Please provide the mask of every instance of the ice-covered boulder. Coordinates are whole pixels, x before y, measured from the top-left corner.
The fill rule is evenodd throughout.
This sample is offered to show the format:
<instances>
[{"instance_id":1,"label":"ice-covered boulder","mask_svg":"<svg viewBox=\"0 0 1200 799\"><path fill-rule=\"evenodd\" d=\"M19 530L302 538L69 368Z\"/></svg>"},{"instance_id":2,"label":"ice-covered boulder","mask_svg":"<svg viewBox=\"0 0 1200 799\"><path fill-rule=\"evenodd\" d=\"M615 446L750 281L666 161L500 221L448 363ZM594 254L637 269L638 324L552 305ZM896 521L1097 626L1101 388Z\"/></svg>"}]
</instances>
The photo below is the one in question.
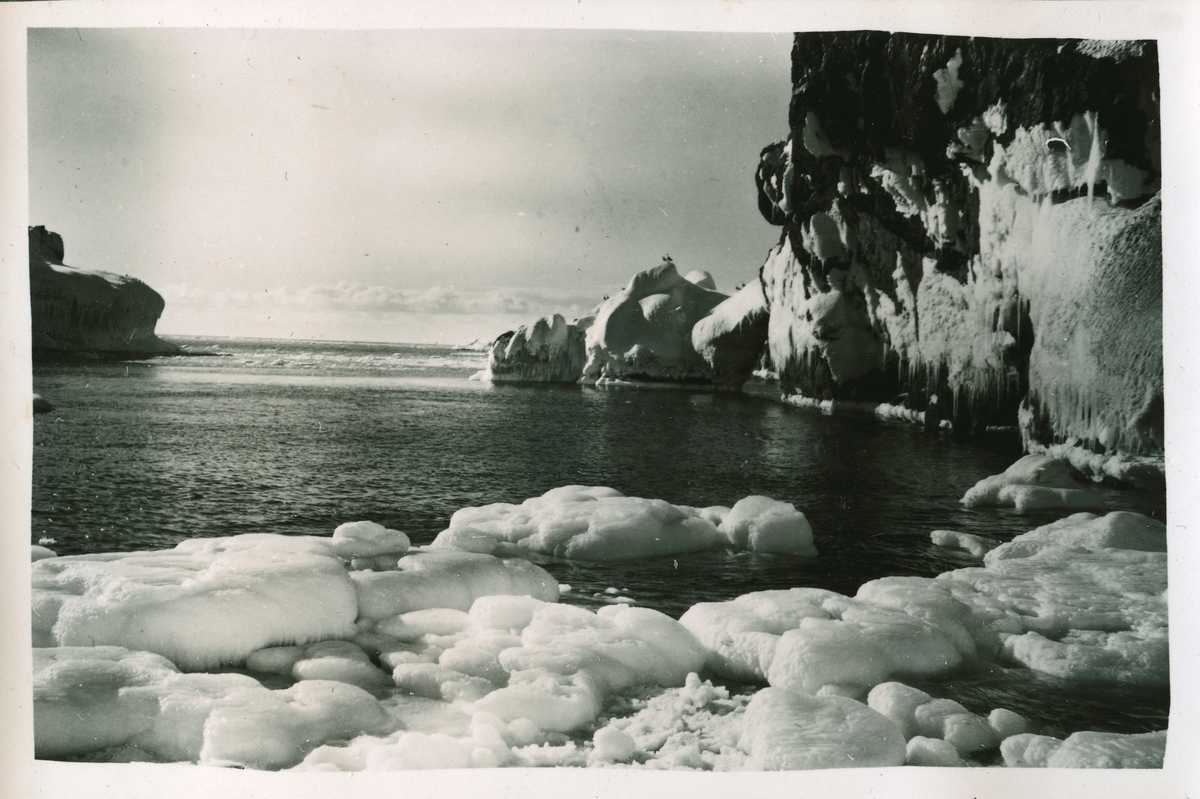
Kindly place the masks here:
<instances>
[{"instance_id":1,"label":"ice-covered boulder","mask_svg":"<svg viewBox=\"0 0 1200 799\"><path fill-rule=\"evenodd\" d=\"M769 311L761 282L756 278L714 308L710 314L697 321L692 328L691 338L694 349L712 368L713 380L718 386L738 389L748 380L761 361L765 349Z\"/></svg>"},{"instance_id":2,"label":"ice-covered boulder","mask_svg":"<svg viewBox=\"0 0 1200 799\"><path fill-rule=\"evenodd\" d=\"M1081 511L1102 510L1105 506L1104 496L1075 479L1067 462L1045 455L1030 454L1023 457L1010 466L1004 473L984 478L966 492L961 501L966 507L1012 507L1021 512L1037 510L1060 509Z\"/></svg>"},{"instance_id":3,"label":"ice-covered boulder","mask_svg":"<svg viewBox=\"0 0 1200 799\"><path fill-rule=\"evenodd\" d=\"M35 645L52 646L112 645L158 653L185 670L199 670L242 661L252 651L271 645L351 636L358 610L355 586L327 539L261 534L249 534L224 538L187 540L170 550L50 558L33 563L33 625Z\"/></svg>"},{"instance_id":4,"label":"ice-covered boulder","mask_svg":"<svg viewBox=\"0 0 1200 799\"><path fill-rule=\"evenodd\" d=\"M699 283L694 283L679 275L673 262L665 260L660 265L636 274L622 291L604 301L596 311L595 320L587 330L584 380L602 382L611 380L657 383L711 383L713 376L710 366L692 345L692 327L728 297L703 284L711 285L711 278L705 273L690 273Z\"/></svg>"},{"instance_id":5,"label":"ice-covered boulder","mask_svg":"<svg viewBox=\"0 0 1200 799\"><path fill-rule=\"evenodd\" d=\"M793 505L763 497L749 497L739 501L732 509L719 506L702 509L673 505L664 501L624 496L607 487L564 486L516 505L501 503L459 510L452 516L449 527L436 538L432 547L502 555L536 552L562 558L599 561L621 560L702 550L727 544L756 551L816 556L810 524Z\"/></svg>"},{"instance_id":6,"label":"ice-covered boulder","mask_svg":"<svg viewBox=\"0 0 1200 799\"><path fill-rule=\"evenodd\" d=\"M764 149L757 174L760 209L767 220L784 228L779 242L760 272L769 311L768 347L783 393L819 400L903 401L912 411L928 410L933 397L959 433L1016 423L1023 402L1028 412L1020 421L1031 446L1071 440L1138 455L1162 455L1163 429L1161 178L1158 67L1156 43L1005 39L853 31L800 33L794 38L789 137Z\"/></svg>"},{"instance_id":7,"label":"ice-covered boulder","mask_svg":"<svg viewBox=\"0 0 1200 799\"><path fill-rule=\"evenodd\" d=\"M493 382L553 382L574 383L581 377L586 358L585 335L595 316L589 315L569 323L558 313L499 336L489 348L488 364L480 378Z\"/></svg>"},{"instance_id":8,"label":"ice-covered boulder","mask_svg":"<svg viewBox=\"0 0 1200 799\"><path fill-rule=\"evenodd\" d=\"M78 352L123 355L140 355L174 352L179 348L155 336L155 326L165 306L162 296L140 280L107 272L86 270L64 265L64 249L62 237L39 226L29 228L32 341L35 357Z\"/></svg>"}]
</instances>

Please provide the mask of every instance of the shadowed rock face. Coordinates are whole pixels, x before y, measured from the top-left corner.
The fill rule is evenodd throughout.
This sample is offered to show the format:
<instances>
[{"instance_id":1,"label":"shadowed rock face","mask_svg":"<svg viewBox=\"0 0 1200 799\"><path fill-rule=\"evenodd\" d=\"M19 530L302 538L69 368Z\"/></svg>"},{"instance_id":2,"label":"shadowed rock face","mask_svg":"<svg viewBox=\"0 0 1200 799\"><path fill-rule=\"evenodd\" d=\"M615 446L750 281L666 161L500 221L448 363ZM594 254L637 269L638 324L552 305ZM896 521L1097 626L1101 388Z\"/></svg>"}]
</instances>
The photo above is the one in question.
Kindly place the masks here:
<instances>
[{"instance_id":1,"label":"shadowed rock face","mask_svg":"<svg viewBox=\"0 0 1200 799\"><path fill-rule=\"evenodd\" d=\"M1139 453L1162 452L1161 227L1157 53L1154 43L991 39L857 32L798 34L794 46L789 140L764 149L757 175L760 211L785 231L760 272L769 315L768 344L784 393L820 399L891 401L924 411L932 397L960 431L1017 422L1018 408L1030 446L1068 440Z\"/></svg>"},{"instance_id":2,"label":"shadowed rock face","mask_svg":"<svg viewBox=\"0 0 1200 799\"><path fill-rule=\"evenodd\" d=\"M762 360L768 325L768 309L760 280L754 280L719 305L707 316L701 319L693 326L691 336L693 347L712 368L714 384L721 388L740 389Z\"/></svg>"},{"instance_id":3,"label":"shadowed rock face","mask_svg":"<svg viewBox=\"0 0 1200 799\"><path fill-rule=\"evenodd\" d=\"M164 307L164 301L158 293L137 279L99 271L89 271L63 265L64 249L61 236L39 226L30 228L30 272L32 343L35 358L82 353L117 356L142 355L177 351L175 346L158 338L153 330Z\"/></svg>"}]
</instances>

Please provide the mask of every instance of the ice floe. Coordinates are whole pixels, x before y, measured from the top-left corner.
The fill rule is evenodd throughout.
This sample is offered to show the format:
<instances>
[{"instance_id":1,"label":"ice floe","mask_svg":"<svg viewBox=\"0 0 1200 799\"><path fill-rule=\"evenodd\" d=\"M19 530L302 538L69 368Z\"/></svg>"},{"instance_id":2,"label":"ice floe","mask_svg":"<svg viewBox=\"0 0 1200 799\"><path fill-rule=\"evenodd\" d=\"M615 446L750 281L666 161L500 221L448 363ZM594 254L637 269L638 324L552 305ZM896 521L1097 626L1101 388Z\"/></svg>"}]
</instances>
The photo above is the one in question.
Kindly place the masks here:
<instances>
[{"instance_id":1,"label":"ice floe","mask_svg":"<svg viewBox=\"0 0 1200 799\"><path fill-rule=\"evenodd\" d=\"M110 760L192 761L207 764L276 769L299 762L308 750L324 742L388 728L390 721L375 698L355 686L323 680L300 681L285 690L270 690L244 674L182 674L163 657L115 646L34 649L35 750L38 757L61 757L117 748Z\"/></svg>"},{"instance_id":2,"label":"ice floe","mask_svg":"<svg viewBox=\"0 0 1200 799\"><path fill-rule=\"evenodd\" d=\"M1012 507L1021 512L1034 510L1057 509L1088 511L1104 510L1105 504L1103 496L1074 479L1068 462L1046 455L1025 455L1003 473L983 479L966 492L961 501L966 507Z\"/></svg>"},{"instance_id":3,"label":"ice floe","mask_svg":"<svg viewBox=\"0 0 1200 799\"><path fill-rule=\"evenodd\" d=\"M327 539L259 534L184 541L172 550L47 558L33 563L33 626L35 646L79 646L112 645L158 653L185 670L201 670L239 661L255 650L272 644L305 642L352 635L358 607L355 586Z\"/></svg>"},{"instance_id":4,"label":"ice floe","mask_svg":"<svg viewBox=\"0 0 1200 799\"><path fill-rule=\"evenodd\" d=\"M1005 707L984 715L896 680L932 678L976 661L1026 667L1067 679L1159 686L1167 681L1166 526L1141 515L1118 512L1102 516L1082 512L1030 531L983 554L983 565L929 577L886 577L863 584L853 597L813 587L754 592L729 601L696 604L677 621L654 610L617 603L594 610L556 603L562 589L553 575L527 560L442 548L409 548L399 533L371 524L344 525L333 539L252 535L184 543L167 551L45 558L33 564L35 629L34 682L35 744L39 758L175 761L266 769L340 770L564 765L718 770L995 764L1064 767L1153 767L1161 764L1166 734L1124 735L1082 732L1060 739ZM565 488L522 505L468 509L467 535L505 554L521 550L512 542L569 531L568 542L597 529L604 546L627 545L629 532L607 533L643 513L703 524L712 540L752 547L794 538L797 513L785 504L754 496L727 508L691 509L618 495L610 489ZM759 687L737 693L697 676L701 673ZM353 564L386 556L396 561L386 568L359 570ZM594 509L608 499L634 508L633 514ZM537 502L550 497L548 514L540 518Z\"/></svg>"},{"instance_id":5,"label":"ice floe","mask_svg":"<svg viewBox=\"0 0 1200 799\"><path fill-rule=\"evenodd\" d=\"M565 486L527 500L520 505L501 503L459 510L451 518L449 528L438 536L432 547L500 555L539 553L569 559L600 561L625 560L649 556L683 553L730 545L757 551L816 556L811 528L803 514L790 504L759 496L743 498L731 508L717 506L701 509L673 505L664 501L623 496L614 489L603 487Z\"/></svg>"},{"instance_id":6,"label":"ice floe","mask_svg":"<svg viewBox=\"0 0 1200 799\"><path fill-rule=\"evenodd\" d=\"M359 618L381 620L412 611L436 608L468 610L477 598L490 595L525 594L548 601L555 601L558 596L558 583L549 573L526 560L515 558L502 560L486 554L440 549L427 549L412 552L399 559L396 570L349 572L357 592Z\"/></svg>"}]
</instances>

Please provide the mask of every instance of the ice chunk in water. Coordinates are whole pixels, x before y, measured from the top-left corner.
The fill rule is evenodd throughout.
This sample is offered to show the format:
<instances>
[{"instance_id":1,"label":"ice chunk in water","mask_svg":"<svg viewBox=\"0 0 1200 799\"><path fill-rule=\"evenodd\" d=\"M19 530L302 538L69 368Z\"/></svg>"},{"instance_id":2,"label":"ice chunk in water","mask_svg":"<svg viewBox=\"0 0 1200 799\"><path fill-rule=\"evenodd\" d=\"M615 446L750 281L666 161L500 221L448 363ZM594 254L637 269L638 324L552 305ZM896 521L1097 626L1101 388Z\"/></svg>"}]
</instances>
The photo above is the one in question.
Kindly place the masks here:
<instances>
[{"instance_id":1,"label":"ice chunk in water","mask_svg":"<svg viewBox=\"0 0 1200 799\"><path fill-rule=\"evenodd\" d=\"M961 501L966 507L1012 507L1019 511L1050 509L1101 510L1105 507L1104 496L1073 479L1068 462L1045 455L1025 455L1001 474L987 477L968 490Z\"/></svg>"},{"instance_id":2,"label":"ice chunk in water","mask_svg":"<svg viewBox=\"0 0 1200 799\"><path fill-rule=\"evenodd\" d=\"M358 606L354 586L326 540L265 534L251 534L224 538L187 540L172 550L51 558L33 564L34 606L40 616L34 628L49 629L49 643L66 646L115 645L162 654L184 670L200 670L241 661L251 652L272 645L352 635Z\"/></svg>"},{"instance_id":3,"label":"ice chunk in water","mask_svg":"<svg viewBox=\"0 0 1200 799\"><path fill-rule=\"evenodd\" d=\"M796 510L793 504L778 501L762 496L751 496L738 501L724 518L719 528L735 546L755 551L784 553L803 556L816 556L817 552L813 544L811 527L803 514Z\"/></svg>"},{"instance_id":4,"label":"ice chunk in water","mask_svg":"<svg viewBox=\"0 0 1200 799\"><path fill-rule=\"evenodd\" d=\"M335 531L332 538L334 550L338 557L346 560L389 554L402 555L408 551L410 543L408 537L402 532L385 528L380 524L368 521L360 521L341 524Z\"/></svg>"},{"instance_id":5,"label":"ice chunk in water","mask_svg":"<svg viewBox=\"0 0 1200 799\"><path fill-rule=\"evenodd\" d=\"M1092 732L1077 732L1062 741L1051 737L1026 733L1012 736L1002 741L1001 750L1006 765L1010 767L1093 768L1162 768L1165 753L1166 731L1138 734L1127 734Z\"/></svg>"},{"instance_id":6,"label":"ice chunk in water","mask_svg":"<svg viewBox=\"0 0 1200 799\"><path fill-rule=\"evenodd\" d=\"M504 560L487 555L449 550L419 550L411 552L399 561L399 571L371 572L351 572L358 594L358 609L361 617L380 620L415 611L436 608L467 611L478 597L496 595L526 595L549 602L556 601L559 595L557 581L545 570L525 560L517 558Z\"/></svg>"},{"instance_id":7,"label":"ice chunk in water","mask_svg":"<svg viewBox=\"0 0 1200 799\"><path fill-rule=\"evenodd\" d=\"M848 698L834 696L816 697L777 688L766 688L756 694L746 709L739 746L750 755L749 767L766 770L837 768L869 768L903 765L906 758L906 742L898 727L890 720L861 703Z\"/></svg>"},{"instance_id":8,"label":"ice chunk in water","mask_svg":"<svg viewBox=\"0 0 1200 799\"><path fill-rule=\"evenodd\" d=\"M626 497L608 487L564 486L516 505L502 503L460 510L453 515L448 529L438 535L433 547L494 554L541 553L563 558L598 561L611 561L702 550L729 543L759 551L815 556L810 526L804 516L791 505L764 497L748 497L731 509L676 506L661 500Z\"/></svg>"}]
</instances>

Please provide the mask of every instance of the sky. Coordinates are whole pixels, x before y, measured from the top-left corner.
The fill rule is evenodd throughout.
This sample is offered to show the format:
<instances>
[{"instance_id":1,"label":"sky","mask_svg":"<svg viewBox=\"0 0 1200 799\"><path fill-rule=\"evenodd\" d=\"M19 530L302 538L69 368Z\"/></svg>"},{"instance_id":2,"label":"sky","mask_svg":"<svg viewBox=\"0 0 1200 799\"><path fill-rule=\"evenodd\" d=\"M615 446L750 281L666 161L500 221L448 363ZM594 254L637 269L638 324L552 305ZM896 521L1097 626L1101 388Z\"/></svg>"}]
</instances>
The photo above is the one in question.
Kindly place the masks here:
<instances>
[{"instance_id":1,"label":"sky","mask_svg":"<svg viewBox=\"0 0 1200 799\"><path fill-rule=\"evenodd\" d=\"M577 317L669 254L682 272L707 270L726 293L753 278L780 233L758 214L753 174L762 148L787 136L791 35L573 30L417 30L371 31L31 28L28 45L30 220L64 236L67 265L134 275L166 298L159 334L451 343L486 339L551 312Z\"/></svg>"}]
</instances>

